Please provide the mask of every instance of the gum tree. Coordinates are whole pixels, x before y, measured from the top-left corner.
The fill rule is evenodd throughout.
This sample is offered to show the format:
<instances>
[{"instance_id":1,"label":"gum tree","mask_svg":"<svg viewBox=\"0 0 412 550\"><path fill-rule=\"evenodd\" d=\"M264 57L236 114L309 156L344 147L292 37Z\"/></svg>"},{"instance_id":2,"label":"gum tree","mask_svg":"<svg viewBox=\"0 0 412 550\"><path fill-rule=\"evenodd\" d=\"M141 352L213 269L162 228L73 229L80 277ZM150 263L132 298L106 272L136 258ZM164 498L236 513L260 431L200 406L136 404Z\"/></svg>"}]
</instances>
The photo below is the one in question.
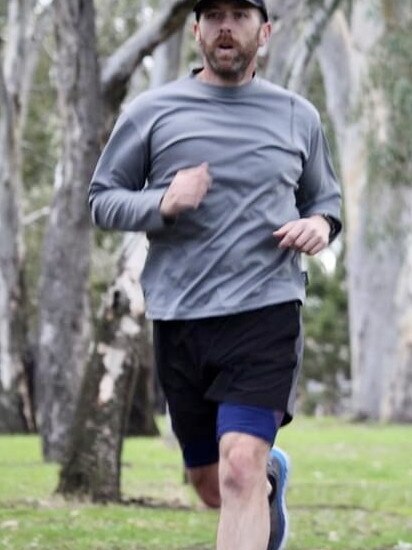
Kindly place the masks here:
<instances>
[{"instance_id":1,"label":"gum tree","mask_svg":"<svg viewBox=\"0 0 412 550\"><path fill-rule=\"evenodd\" d=\"M27 118L27 113L33 76L37 61L39 44L47 23L47 6L42 8L35 0L9 0L7 7L7 15L4 46L0 41L0 154L0 432L32 431L34 427L33 408L30 398L26 373L29 351L24 262L25 257L23 224L22 193L23 134Z\"/></svg>"}]
</instances>

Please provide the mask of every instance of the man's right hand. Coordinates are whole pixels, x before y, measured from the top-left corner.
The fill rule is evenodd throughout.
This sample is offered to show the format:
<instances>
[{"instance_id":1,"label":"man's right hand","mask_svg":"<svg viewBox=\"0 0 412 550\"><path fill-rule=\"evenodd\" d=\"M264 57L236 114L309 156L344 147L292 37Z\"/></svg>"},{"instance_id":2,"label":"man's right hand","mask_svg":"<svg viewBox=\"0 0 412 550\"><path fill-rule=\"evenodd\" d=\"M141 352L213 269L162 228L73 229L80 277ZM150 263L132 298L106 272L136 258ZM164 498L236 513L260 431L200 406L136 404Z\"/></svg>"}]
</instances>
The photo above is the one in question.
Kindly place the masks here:
<instances>
[{"instance_id":1,"label":"man's right hand","mask_svg":"<svg viewBox=\"0 0 412 550\"><path fill-rule=\"evenodd\" d=\"M193 209L197 209L211 186L212 180L209 170L208 163L205 162L198 166L178 171L164 195L160 205L160 213L166 218L174 217L187 210Z\"/></svg>"}]
</instances>

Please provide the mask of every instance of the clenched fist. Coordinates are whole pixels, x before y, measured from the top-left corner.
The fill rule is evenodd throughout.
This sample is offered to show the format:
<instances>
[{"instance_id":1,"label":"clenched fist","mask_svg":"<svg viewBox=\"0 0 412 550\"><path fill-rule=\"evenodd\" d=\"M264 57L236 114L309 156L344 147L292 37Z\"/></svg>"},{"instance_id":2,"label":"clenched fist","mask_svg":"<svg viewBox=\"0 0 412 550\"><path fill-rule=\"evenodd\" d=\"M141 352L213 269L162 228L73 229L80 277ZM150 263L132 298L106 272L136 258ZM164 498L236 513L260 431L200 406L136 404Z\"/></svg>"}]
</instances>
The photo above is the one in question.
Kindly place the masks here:
<instances>
[{"instance_id":1,"label":"clenched fist","mask_svg":"<svg viewBox=\"0 0 412 550\"><path fill-rule=\"evenodd\" d=\"M197 209L211 186L212 180L207 163L205 162L198 166L178 171L172 181L169 187L164 195L160 205L160 213L166 218L174 217L187 210L193 209Z\"/></svg>"}]
</instances>

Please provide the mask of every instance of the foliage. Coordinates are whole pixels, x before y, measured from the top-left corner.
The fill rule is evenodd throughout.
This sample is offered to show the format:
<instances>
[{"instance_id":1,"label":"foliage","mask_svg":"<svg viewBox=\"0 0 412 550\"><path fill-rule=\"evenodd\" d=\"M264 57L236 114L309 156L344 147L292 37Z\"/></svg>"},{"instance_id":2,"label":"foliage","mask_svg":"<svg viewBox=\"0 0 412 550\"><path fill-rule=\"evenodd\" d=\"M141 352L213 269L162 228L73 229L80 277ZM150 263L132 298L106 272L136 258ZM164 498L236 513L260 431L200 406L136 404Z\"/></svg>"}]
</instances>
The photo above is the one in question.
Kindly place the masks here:
<instances>
[{"instance_id":1,"label":"foliage","mask_svg":"<svg viewBox=\"0 0 412 550\"><path fill-rule=\"evenodd\" d=\"M319 260L312 260L309 264L309 282L307 303L304 309L305 341L304 365L301 383L301 405L305 412L314 412L317 406L321 406L323 410L330 414L342 412L342 400L345 396L345 391L350 374L347 299L345 284L345 275L342 259L340 259L334 272L328 273ZM317 393L310 392L310 384L314 381L320 383Z\"/></svg>"},{"instance_id":2,"label":"foliage","mask_svg":"<svg viewBox=\"0 0 412 550\"><path fill-rule=\"evenodd\" d=\"M96 33L98 40L100 53L103 58L111 54L136 30L136 26L141 22L141 5L145 3L140 0L136 1L130 0L98 0L95 2L96 8Z\"/></svg>"},{"instance_id":3,"label":"foliage","mask_svg":"<svg viewBox=\"0 0 412 550\"><path fill-rule=\"evenodd\" d=\"M318 258L308 259L308 272L309 284L307 289L308 297L304 310L305 342L304 363L300 386L300 406L307 413L312 413L321 408L329 413L337 413L342 411L342 400L345 386L350 376L349 351L349 339L347 291L345 284L344 255L342 251L337 258L336 269L329 273ZM337 145L332 123L327 112L326 100L321 71L317 63L312 66L306 95L318 109L330 147L333 163L338 175L340 170ZM312 382L317 382L315 390L311 390ZM337 255L337 250L333 249L333 253Z\"/></svg>"},{"instance_id":4,"label":"foliage","mask_svg":"<svg viewBox=\"0 0 412 550\"><path fill-rule=\"evenodd\" d=\"M201 509L189 488L182 485L182 472L179 451L175 448L167 447L163 439L128 439L125 443L123 471L123 488L125 498L144 499L153 506L142 507L132 503L120 505L100 506L73 501L67 502L50 495L57 482L57 466L41 463L39 440L33 436L20 437L1 437L0 442L0 548L15 550L38 548L42 550L155 550L212 550L217 513ZM327 419L313 421L299 416L290 428L280 431L279 444L291 454L293 469L288 501L291 513L291 536L288 550L394 550L412 543L412 494L409 489L411 479L410 458L412 451L412 428L407 426L358 425Z\"/></svg>"}]
</instances>

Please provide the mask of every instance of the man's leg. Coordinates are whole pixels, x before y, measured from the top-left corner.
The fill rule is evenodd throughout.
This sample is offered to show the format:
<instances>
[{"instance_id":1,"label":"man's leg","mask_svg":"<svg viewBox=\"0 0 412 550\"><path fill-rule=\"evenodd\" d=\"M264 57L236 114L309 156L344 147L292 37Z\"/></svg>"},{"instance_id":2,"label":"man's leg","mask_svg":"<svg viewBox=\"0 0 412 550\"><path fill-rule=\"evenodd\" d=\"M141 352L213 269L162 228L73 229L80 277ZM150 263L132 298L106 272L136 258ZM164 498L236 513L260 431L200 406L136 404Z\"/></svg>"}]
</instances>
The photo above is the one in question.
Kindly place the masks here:
<instances>
[{"instance_id":1,"label":"man's leg","mask_svg":"<svg viewBox=\"0 0 412 550\"><path fill-rule=\"evenodd\" d=\"M188 479L199 497L209 508L220 508L221 504L221 501L219 485L219 463L215 463L207 466L187 468ZM267 494L269 498L273 491L273 486L267 477Z\"/></svg>"},{"instance_id":2,"label":"man's leg","mask_svg":"<svg viewBox=\"0 0 412 550\"><path fill-rule=\"evenodd\" d=\"M217 539L217 550L266 550L268 544L270 524L269 520L268 485L266 471L269 444L263 440L251 435L240 433L225 433L220 440L220 455L219 472L221 507Z\"/></svg>"},{"instance_id":3,"label":"man's leg","mask_svg":"<svg viewBox=\"0 0 412 550\"><path fill-rule=\"evenodd\" d=\"M270 453L270 459L266 473L271 479L271 482L266 476L266 492L269 499L270 507L270 534L269 543L265 548L272 550L279 550L285 546L287 535L287 515L285 499L285 491L287 482L288 466L288 459L286 454L275 446ZM189 479L201 500L208 506L212 508L219 508L221 504L218 473L219 467L217 462L206 466L192 467L187 470ZM224 533L227 531L224 525L222 528ZM233 544L237 544L236 537ZM259 526L259 530L263 527Z\"/></svg>"},{"instance_id":4,"label":"man's leg","mask_svg":"<svg viewBox=\"0 0 412 550\"><path fill-rule=\"evenodd\" d=\"M221 504L219 485L218 463L214 463L209 465L187 469L189 480L193 486L201 500L208 506L212 508L219 508Z\"/></svg>"}]
</instances>

